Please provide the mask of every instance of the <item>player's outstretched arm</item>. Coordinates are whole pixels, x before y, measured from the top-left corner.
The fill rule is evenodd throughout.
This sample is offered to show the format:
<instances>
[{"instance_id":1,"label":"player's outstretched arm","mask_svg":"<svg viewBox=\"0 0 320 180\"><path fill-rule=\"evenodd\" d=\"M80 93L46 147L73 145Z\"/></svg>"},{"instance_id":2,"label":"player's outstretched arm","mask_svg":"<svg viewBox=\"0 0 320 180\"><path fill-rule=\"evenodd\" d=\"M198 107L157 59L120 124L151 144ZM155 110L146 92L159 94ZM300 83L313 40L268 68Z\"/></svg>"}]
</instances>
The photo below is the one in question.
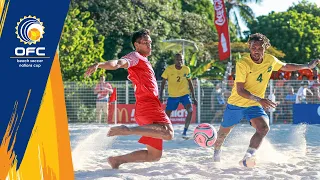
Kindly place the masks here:
<instances>
[{"instance_id":1,"label":"player's outstretched arm","mask_svg":"<svg viewBox=\"0 0 320 180\"><path fill-rule=\"evenodd\" d=\"M316 59L318 60L314 60L310 62L307 64L300 64L288 63L281 68L280 70L285 71L295 71L305 69L312 69L316 67L320 62L320 59Z\"/></svg>"},{"instance_id":2,"label":"player's outstretched arm","mask_svg":"<svg viewBox=\"0 0 320 180\"><path fill-rule=\"evenodd\" d=\"M115 70L121 68L128 68L128 63L127 61L123 59L118 59L120 60L112 60L104 62L98 63L96 63L88 67L87 71L85 73L85 77L88 77L93 73L99 68L109 70Z\"/></svg>"}]
</instances>

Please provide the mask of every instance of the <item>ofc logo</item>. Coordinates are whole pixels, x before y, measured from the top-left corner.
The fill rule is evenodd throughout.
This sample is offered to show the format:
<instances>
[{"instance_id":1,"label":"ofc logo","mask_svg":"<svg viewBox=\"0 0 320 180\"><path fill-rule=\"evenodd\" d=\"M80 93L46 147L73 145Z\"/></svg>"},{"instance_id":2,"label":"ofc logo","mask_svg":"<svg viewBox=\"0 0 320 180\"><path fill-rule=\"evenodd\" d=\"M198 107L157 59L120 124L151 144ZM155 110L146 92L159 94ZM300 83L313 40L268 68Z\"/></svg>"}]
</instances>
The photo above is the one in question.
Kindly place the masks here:
<instances>
[{"instance_id":1,"label":"ofc logo","mask_svg":"<svg viewBox=\"0 0 320 180\"><path fill-rule=\"evenodd\" d=\"M44 31L44 27L42 22L34 16L27 16L29 17L24 16L24 18L20 19L21 20L17 23L16 30L17 38L21 40L19 41L29 45L34 44L35 44L38 42L40 42L40 39L43 38Z\"/></svg>"},{"instance_id":2,"label":"ofc logo","mask_svg":"<svg viewBox=\"0 0 320 180\"><path fill-rule=\"evenodd\" d=\"M44 28L43 24L39 19L34 16L24 16L24 18L21 18L19 22L17 23L16 30L17 38L22 42L25 44L35 44L40 41L43 37L44 32ZM40 52L45 50L45 47L26 47L28 48L20 47L16 47L15 52L16 56L31 56L29 55L45 56L45 54L46 53Z\"/></svg>"}]
</instances>

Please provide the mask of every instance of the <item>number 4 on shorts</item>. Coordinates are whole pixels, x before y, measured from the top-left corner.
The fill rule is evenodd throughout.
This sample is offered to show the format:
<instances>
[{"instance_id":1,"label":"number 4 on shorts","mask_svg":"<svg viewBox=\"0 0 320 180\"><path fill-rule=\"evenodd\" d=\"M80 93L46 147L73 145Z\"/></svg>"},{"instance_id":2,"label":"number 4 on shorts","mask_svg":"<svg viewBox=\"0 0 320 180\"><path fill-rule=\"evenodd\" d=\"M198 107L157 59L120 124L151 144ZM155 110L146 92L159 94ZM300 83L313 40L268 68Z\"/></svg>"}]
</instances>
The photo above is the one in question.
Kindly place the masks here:
<instances>
[{"instance_id":1,"label":"number 4 on shorts","mask_svg":"<svg viewBox=\"0 0 320 180\"><path fill-rule=\"evenodd\" d=\"M261 83L263 79L262 78L262 74L260 74L257 79L257 81L259 81Z\"/></svg>"}]
</instances>

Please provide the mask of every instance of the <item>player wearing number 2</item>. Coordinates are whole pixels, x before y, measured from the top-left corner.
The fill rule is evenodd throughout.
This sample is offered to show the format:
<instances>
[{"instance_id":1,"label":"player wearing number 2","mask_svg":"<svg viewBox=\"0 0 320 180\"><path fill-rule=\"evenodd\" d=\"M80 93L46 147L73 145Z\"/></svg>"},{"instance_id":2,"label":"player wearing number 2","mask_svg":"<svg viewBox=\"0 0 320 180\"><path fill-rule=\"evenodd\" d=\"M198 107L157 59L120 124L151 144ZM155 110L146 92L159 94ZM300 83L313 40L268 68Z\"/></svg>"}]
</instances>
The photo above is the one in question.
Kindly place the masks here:
<instances>
[{"instance_id":1,"label":"player wearing number 2","mask_svg":"<svg viewBox=\"0 0 320 180\"><path fill-rule=\"evenodd\" d=\"M188 113L185 122L185 127L182 136L184 138L188 138L186 133L190 124L192 116L193 110L192 105L192 101L197 106L197 99L196 101L193 85L191 80L190 69L189 67L184 65L184 58L182 54L179 53L175 55L175 64L168 66L165 70L162 75L163 80L162 80L160 92L160 101L163 102L163 90L165 86L166 81L168 80L168 89L169 97L167 101L166 114L170 117L172 111L177 109L179 102L183 104ZM190 95L191 90L192 100L191 102Z\"/></svg>"},{"instance_id":2,"label":"player wearing number 2","mask_svg":"<svg viewBox=\"0 0 320 180\"><path fill-rule=\"evenodd\" d=\"M305 65L288 63L284 63L280 61L275 57L269 54L265 54L265 50L271 45L268 38L260 33L250 35L248 42L250 53L250 55L245 56L236 63L236 77L234 86L223 116L223 121L218 132L218 137L215 143L214 157L214 161L220 161L221 151L221 147L225 139L236 124L243 118L249 121L250 123L256 130L250 141L249 147L243 159L238 163L242 166L251 167L255 166L255 153L261 144L263 139L269 131L269 119L263 108L267 109L271 108L275 108L277 104L265 98L265 93L272 71L276 71L280 70L285 71L294 71L304 69L313 69L320 61L320 60L315 60Z\"/></svg>"}]
</instances>

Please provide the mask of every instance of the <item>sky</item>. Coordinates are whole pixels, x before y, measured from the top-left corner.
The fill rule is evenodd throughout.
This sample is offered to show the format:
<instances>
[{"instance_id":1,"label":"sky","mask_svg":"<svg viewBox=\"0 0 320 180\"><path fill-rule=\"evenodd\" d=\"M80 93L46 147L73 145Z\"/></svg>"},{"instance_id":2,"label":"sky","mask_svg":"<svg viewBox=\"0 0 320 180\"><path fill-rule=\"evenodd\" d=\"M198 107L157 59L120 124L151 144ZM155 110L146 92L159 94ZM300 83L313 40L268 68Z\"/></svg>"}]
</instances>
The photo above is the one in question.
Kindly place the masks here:
<instances>
[{"instance_id":1,"label":"sky","mask_svg":"<svg viewBox=\"0 0 320 180\"><path fill-rule=\"evenodd\" d=\"M263 0L263 2L259 5L254 3L250 3L249 5L253 10L256 16L265 15L272 11L279 12L283 12L287 10L293 3L297 4L302 0ZM310 2L316 3L320 8L320 0L307 0Z\"/></svg>"}]
</instances>

